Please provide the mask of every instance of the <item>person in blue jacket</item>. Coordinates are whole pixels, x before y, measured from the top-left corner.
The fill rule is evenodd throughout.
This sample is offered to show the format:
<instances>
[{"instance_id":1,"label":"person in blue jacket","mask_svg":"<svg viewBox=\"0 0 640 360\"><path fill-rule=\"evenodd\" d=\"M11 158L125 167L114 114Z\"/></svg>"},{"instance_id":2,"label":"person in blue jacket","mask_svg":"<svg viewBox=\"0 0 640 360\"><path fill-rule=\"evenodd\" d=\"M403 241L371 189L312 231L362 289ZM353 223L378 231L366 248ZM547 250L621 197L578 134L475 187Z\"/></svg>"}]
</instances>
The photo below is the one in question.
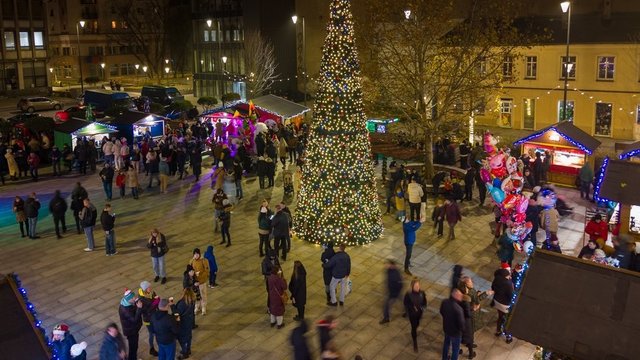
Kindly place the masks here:
<instances>
[{"instance_id":1,"label":"person in blue jacket","mask_svg":"<svg viewBox=\"0 0 640 360\"><path fill-rule=\"evenodd\" d=\"M60 360L68 360L72 359L70 352L72 346L76 344L76 340L69 332L69 328L67 324L62 323L55 326L52 332L52 342L51 346L53 350L54 355Z\"/></svg>"},{"instance_id":2,"label":"person in blue jacket","mask_svg":"<svg viewBox=\"0 0 640 360\"><path fill-rule=\"evenodd\" d=\"M404 272L408 275L413 275L409 270L412 251L413 246L416 240L416 231L422 226L421 222L417 221L412 221L407 217L403 223L404 245L405 243L406 253L404 263Z\"/></svg>"},{"instance_id":3,"label":"person in blue jacket","mask_svg":"<svg viewBox=\"0 0 640 360\"><path fill-rule=\"evenodd\" d=\"M209 264L210 273L209 280L209 287L212 288L217 286L216 280L218 269L218 268L215 256L213 252L214 247L211 245L209 245L204 255L204 258L208 260Z\"/></svg>"}]
</instances>

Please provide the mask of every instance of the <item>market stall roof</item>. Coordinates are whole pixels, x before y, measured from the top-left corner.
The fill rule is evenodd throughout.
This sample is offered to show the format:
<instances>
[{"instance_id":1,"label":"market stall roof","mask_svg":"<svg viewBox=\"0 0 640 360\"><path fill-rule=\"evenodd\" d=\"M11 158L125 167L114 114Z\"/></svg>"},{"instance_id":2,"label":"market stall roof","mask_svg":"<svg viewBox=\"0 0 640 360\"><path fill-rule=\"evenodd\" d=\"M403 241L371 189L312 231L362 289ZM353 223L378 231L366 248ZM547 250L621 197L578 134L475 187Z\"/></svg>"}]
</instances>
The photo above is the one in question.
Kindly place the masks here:
<instances>
[{"instance_id":1,"label":"market stall roof","mask_svg":"<svg viewBox=\"0 0 640 360\"><path fill-rule=\"evenodd\" d=\"M637 142L629 143L620 143L616 142L615 145L615 150L618 151L622 151L622 152L619 156L620 159L624 160L634 156L640 155L640 141L635 141Z\"/></svg>"},{"instance_id":2,"label":"market stall roof","mask_svg":"<svg viewBox=\"0 0 640 360\"><path fill-rule=\"evenodd\" d=\"M70 134L92 123L88 122L88 121L75 118L72 118L64 122L55 125L54 130L63 133Z\"/></svg>"},{"instance_id":3,"label":"market stall roof","mask_svg":"<svg viewBox=\"0 0 640 360\"><path fill-rule=\"evenodd\" d=\"M137 111L127 110L120 115L106 122L112 125L131 125L149 120L154 121L161 120L165 120L165 118L159 115Z\"/></svg>"},{"instance_id":4,"label":"market stall roof","mask_svg":"<svg viewBox=\"0 0 640 360\"><path fill-rule=\"evenodd\" d=\"M600 146L601 142L595 138L574 125L571 121L566 120L551 125L536 132L526 137L520 139L514 142L514 145L519 145L526 142L531 142L540 141L546 143L550 142L544 138L546 134L548 138L551 132L556 133L562 138L570 144L582 150L590 155Z\"/></svg>"},{"instance_id":5,"label":"market stall roof","mask_svg":"<svg viewBox=\"0 0 640 360\"><path fill-rule=\"evenodd\" d=\"M638 191L637 184L640 183L640 163L633 162L614 159L610 159L606 157L603 162L600 174L597 180L594 192L594 197L604 200L609 200L625 204L640 204L640 192Z\"/></svg>"},{"instance_id":6,"label":"market stall roof","mask_svg":"<svg viewBox=\"0 0 640 360\"><path fill-rule=\"evenodd\" d=\"M118 131L115 127L102 123L94 122L92 123L88 123L88 125L73 132L74 135L79 136L91 136L101 134L108 134L118 132Z\"/></svg>"},{"instance_id":7,"label":"market stall roof","mask_svg":"<svg viewBox=\"0 0 640 360\"><path fill-rule=\"evenodd\" d=\"M301 115L310 110L309 108L291 101L272 94L268 94L251 100L257 109L273 113L286 119Z\"/></svg>"}]
</instances>

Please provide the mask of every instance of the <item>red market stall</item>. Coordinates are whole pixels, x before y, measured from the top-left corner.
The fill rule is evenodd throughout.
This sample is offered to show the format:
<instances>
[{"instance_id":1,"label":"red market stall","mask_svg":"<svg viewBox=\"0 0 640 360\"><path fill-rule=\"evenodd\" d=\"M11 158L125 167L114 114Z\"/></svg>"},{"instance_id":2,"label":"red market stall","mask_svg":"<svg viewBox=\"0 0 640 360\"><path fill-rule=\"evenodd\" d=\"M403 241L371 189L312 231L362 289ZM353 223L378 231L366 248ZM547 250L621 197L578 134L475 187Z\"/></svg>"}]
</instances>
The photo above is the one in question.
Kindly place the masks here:
<instances>
[{"instance_id":1,"label":"red market stall","mask_svg":"<svg viewBox=\"0 0 640 360\"><path fill-rule=\"evenodd\" d=\"M535 158L535 153L541 153L544 161L545 152L548 151L551 156L551 163L548 175L549 182L565 185L574 186L580 169L585 162L589 162L593 169L593 161L589 156L600 146L601 142L577 127L571 121L562 121L542 129L528 136L515 141L513 145L521 145L523 154L528 152L533 161Z\"/></svg>"}]
</instances>

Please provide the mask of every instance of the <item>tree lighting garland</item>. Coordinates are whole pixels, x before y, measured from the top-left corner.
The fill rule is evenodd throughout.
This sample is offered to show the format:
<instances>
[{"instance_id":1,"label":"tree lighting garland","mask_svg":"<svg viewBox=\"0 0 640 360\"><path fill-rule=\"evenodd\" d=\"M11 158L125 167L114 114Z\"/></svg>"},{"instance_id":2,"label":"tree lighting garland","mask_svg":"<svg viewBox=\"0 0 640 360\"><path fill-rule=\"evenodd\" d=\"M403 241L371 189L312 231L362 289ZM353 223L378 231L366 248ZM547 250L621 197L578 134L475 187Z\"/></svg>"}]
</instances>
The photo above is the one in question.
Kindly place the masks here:
<instances>
[{"instance_id":1,"label":"tree lighting garland","mask_svg":"<svg viewBox=\"0 0 640 360\"><path fill-rule=\"evenodd\" d=\"M550 130L554 131L563 138L570 143L581 150L590 155L592 154L592 150L588 149L582 144L574 140L554 127L551 127L534 133L527 137L521 139L515 142L514 141L514 145L519 145L527 142L540 136L545 132Z\"/></svg>"},{"instance_id":2,"label":"tree lighting garland","mask_svg":"<svg viewBox=\"0 0 640 360\"><path fill-rule=\"evenodd\" d=\"M357 245L368 243L377 239L383 231L373 168L370 159L371 149L366 124L360 78L360 70L354 36L353 19L350 10L350 0L332 0L330 7L330 18L327 28L328 32L324 45L313 118L308 145L306 150L294 226L296 233L304 240L319 244L329 242Z\"/></svg>"},{"instance_id":3,"label":"tree lighting garland","mask_svg":"<svg viewBox=\"0 0 640 360\"><path fill-rule=\"evenodd\" d=\"M22 287L22 283L16 274L12 273L11 276L18 290L22 297L22 299L26 308L32 316L34 322L34 326L39 330L43 338L49 349L49 351L52 355L53 360L60 358L54 352L52 347L52 343L46 335L46 330L42 327L42 323L37 317L37 313L34 305L30 302L28 298L26 289Z\"/></svg>"},{"instance_id":4,"label":"tree lighting garland","mask_svg":"<svg viewBox=\"0 0 640 360\"><path fill-rule=\"evenodd\" d=\"M604 180L604 179L609 162L609 156L605 157L601 166L600 172L599 172L597 181L595 185L593 197L594 198L596 202L607 201L611 201L611 200L601 197L600 194L601 186Z\"/></svg>"}]
</instances>

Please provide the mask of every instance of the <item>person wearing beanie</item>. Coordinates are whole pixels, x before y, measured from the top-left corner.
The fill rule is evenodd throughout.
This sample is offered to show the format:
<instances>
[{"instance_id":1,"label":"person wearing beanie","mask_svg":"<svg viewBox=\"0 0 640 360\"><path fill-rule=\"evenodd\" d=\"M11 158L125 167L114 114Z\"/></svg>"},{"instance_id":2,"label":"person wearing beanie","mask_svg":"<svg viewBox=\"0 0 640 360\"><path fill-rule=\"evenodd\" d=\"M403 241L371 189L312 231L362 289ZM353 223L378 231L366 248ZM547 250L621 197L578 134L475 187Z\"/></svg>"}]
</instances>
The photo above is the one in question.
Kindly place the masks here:
<instances>
[{"instance_id":1,"label":"person wearing beanie","mask_svg":"<svg viewBox=\"0 0 640 360\"><path fill-rule=\"evenodd\" d=\"M100 348L99 357L100 360L120 360L126 358L126 349L123 338L116 324L111 322L106 328L102 344Z\"/></svg>"},{"instance_id":2,"label":"person wearing beanie","mask_svg":"<svg viewBox=\"0 0 640 360\"><path fill-rule=\"evenodd\" d=\"M202 310L202 315L206 315L207 295L207 285L209 281L210 270L210 266L209 261L201 256L200 248L195 248L193 252L193 257L189 263L193 268L195 272L195 276L197 280L198 289L200 293L201 299L198 304L196 301L196 314L199 308Z\"/></svg>"},{"instance_id":3,"label":"person wearing beanie","mask_svg":"<svg viewBox=\"0 0 640 360\"><path fill-rule=\"evenodd\" d=\"M122 328L122 333L127 339L129 352L128 353L128 360L138 360L138 355L137 357L139 338L139 332L142 326L142 313L143 303L137 298L132 290L126 289L120 302L119 309L119 316Z\"/></svg>"},{"instance_id":4,"label":"person wearing beanie","mask_svg":"<svg viewBox=\"0 0 640 360\"><path fill-rule=\"evenodd\" d=\"M158 353L154 347L154 341L155 335L150 323L152 314L155 312L158 306L160 299L153 290L150 282L145 280L140 283L140 287L138 290L138 297L142 304L142 319L143 325L147 328L148 334L149 354L153 356L158 356Z\"/></svg>"},{"instance_id":5,"label":"person wearing beanie","mask_svg":"<svg viewBox=\"0 0 640 360\"><path fill-rule=\"evenodd\" d=\"M200 303L202 299L201 294L199 288L199 283L195 274L195 271L192 265L187 264L185 272L183 274L183 289L191 289L194 293L196 297L194 305L194 315L197 311L197 307L199 303ZM195 318L194 321L194 326L196 326L195 323Z\"/></svg>"},{"instance_id":6,"label":"person wearing beanie","mask_svg":"<svg viewBox=\"0 0 640 360\"><path fill-rule=\"evenodd\" d=\"M52 338L51 347L55 356L60 360L71 360L71 347L76 344L76 341L72 334L69 333L69 329L68 325L62 323L55 326L52 332Z\"/></svg>"},{"instance_id":7,"label":"person wearing beanie","mask_svg":"<svg viewBox=\"0 0 640 360\"><path fill-rule=\"evenodd\" d=\"M214 253L214 249L213 245L209 245L203 257L209 262L209 288L213 288L217 286L216 280L217 276L218 268L216 260Z\"/></svg>"},{"instance_id":8,"label":"person wearing beanie","mask_svg":"<svg viewBox=\"0 0 640 360\"><path fill-rule=\"evenodd\" d=\"M176 352L176 341L179 334L179 329L178 322L180 321L179 316L170 315L170 301L166 299L161 299L158 305L158 310L154 312L151 318L151 327L152 327L157 339L159 351L158 352L158 360L174 360Z\"/></svg>"},{"instance_id":9,"label":"person wearing beanie","mask_svg":"<svg viewBox=\"0 0 640 360\"><path fill-rule=\"evenodd\" d=\"M72 359L75 360L86 360L87 358L86 347L87 349L87 343L83 341L83 342L73 345L70 350L70 354Z\"/></svg>"}]
</instances>

